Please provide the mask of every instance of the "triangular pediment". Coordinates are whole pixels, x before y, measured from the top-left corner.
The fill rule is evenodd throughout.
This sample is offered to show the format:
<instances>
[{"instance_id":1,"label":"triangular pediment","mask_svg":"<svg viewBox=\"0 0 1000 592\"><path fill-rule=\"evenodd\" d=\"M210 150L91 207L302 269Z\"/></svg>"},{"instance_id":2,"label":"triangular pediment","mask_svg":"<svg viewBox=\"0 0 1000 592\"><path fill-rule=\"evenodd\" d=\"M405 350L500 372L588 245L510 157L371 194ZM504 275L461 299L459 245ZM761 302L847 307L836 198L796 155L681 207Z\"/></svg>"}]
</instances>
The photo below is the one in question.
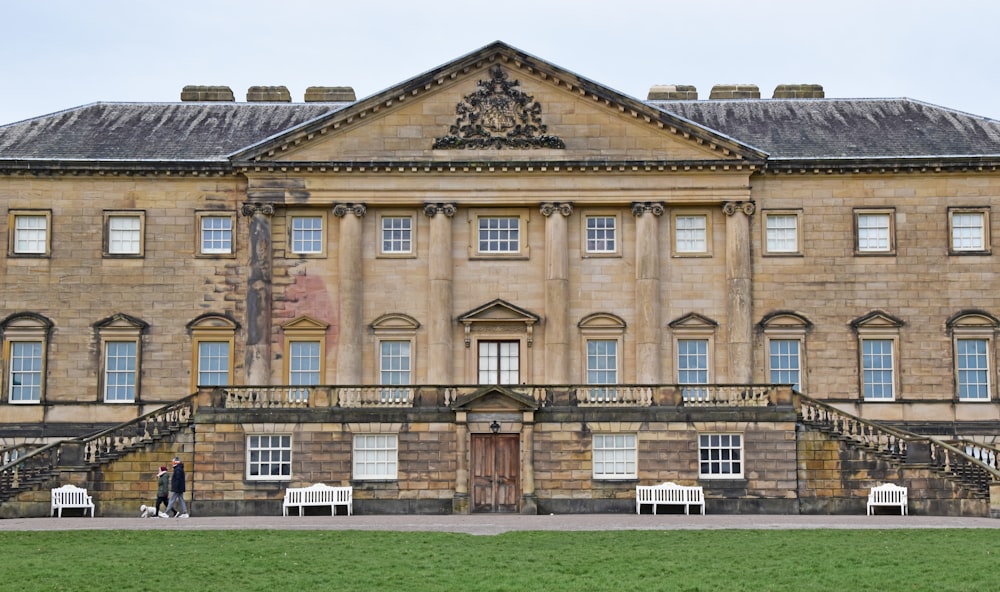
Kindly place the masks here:
<instances>
[{"instance_id":1,"label":"triangular pediment","mask_svg":"<svg viewBox=\"0 0 1000 592\"><path fill-rule=\"evenodd\" d=\"M874 311L852 321L851 325L856 328L873 329L893 329L901 327L905 324L903 321L883 311Z\"/></svg>"},{"instance_id":2,"label":"triangular pediment","mask_svg":"<svg viewBox=\"0 0 1000 592\"><path fill-rule=\"evenodd\" d=\"M329 323L318 320L308 315L302 315L280 326L285 332L294 331L324 331L329 327Z\"/></svg>"},{"instance_id":3,"label":"triangular pediment","mask_svg":"<svg viewBox=\"0 0 1000 592\"><path fill-rule=\"evenodd\" d=\"M500 385L488 385L466 395L458 397L451 406L453 410L460 411L532 411L538 409L538 403L531 397Z\"/></svg>"},{"instance_id":4,"label":"triangular pediment","mask_svg":"<svg viewBox=\"0 0 1000 592\"><path fill-rule=\"evenodd\" d=\"M673 329L698 329L711 330L718 326L717 322L700 314L692 312L682 316L673 321L667 325Z\"/></svg>"},{"instance_id":5,"label":"triangular pediment","mask_svg":"<svg viewBox=\"0 0 1000 592\"><path fill-rule=\"evenodd\" d=\"M287 165L376 168L381 164L398 167L464 162L502 164L531 162L573 165L667 162L706 165L724 163L751 166L764 160L767 155L720 133L623 94L498 41L388 89L272 137L233 155L235 162L257 166L267 163Z\"/></svg>"},{"instance_id":6,"label":"triangular pediment","mask_svg":"<svg viewBox=\"0 0 1000 592\"><path fill-rule=\"evenodd\" d=\"M458 321L466 325L481 322L488 323L492 322L499 323L523 323L531 326L540 320L539 316L501 299L497 299L458 316Z\"/></svg>"}]
</instances>

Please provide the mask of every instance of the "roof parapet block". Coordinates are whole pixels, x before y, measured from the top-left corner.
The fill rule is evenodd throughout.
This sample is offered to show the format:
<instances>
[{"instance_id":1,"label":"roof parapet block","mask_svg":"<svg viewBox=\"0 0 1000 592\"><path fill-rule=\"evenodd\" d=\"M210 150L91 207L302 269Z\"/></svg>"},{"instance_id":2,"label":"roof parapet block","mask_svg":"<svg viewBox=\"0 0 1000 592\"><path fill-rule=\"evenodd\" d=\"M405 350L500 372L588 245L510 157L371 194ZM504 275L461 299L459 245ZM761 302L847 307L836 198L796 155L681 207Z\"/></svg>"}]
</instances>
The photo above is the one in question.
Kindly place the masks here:
<instances>
[{"instance_id":1,"label":"roof parapet block","mask_svg":"<svg viewBox=\"0 0 1000 592\"><path fill-rule=\"evenodd\" d=\"M186 102L235 102L234 94L230 87L226 86L212 86L188 85L182 88L181 97L181 101Z\"/></svg>"},{"instance_id":2,"label":"roof parapet block","mask_svg":"<svg viewBox=\"0 0 1000 592\"><path fill-rule=\"evenodd\" d=\"M655 85L650 88L647 99L651 101L658 100L697 100L698 96L696 87L689 85Z\"/></svg>"},{"instance_id":3,"label":"roof parapet block","mask_svg":"<svg viewBox=\"0 0 1000 592\"><path fill-rule=\"evenodd\" d=\"M760 99L760 94L759 87L754 84L721 84L713 86L709 99Z\"/></svg>"},{"instance_id":4,"label":"roof parapet block","mask_svg":"<svg viewBox=\"0 0 1000 592\"><path fill-rule=\"evenodd\" d=\"M306 102L355 102L357 99L353 87L347 86L311 86L306 89L304 100Z\"/></svg>"},{"instance_id":5,"label":"roof parapet block","mask_svg":"<svg viewBox=\"0 0 1000 592\"><path fill-rule=\"evenodd\" d=\"M822 85L816 84L779 84L775 89L773 95L773 99L819 98L825 98L825 93Z\"/></svg>"},{"instance_id":6,"label":"roof parapet block","mask_svg":"<svg viewBox=\"0 0 1000 592\"><path fill-rule=\"evenodd\" d=\"M287 86L251 86L247 92L246 98L247 102L291 102L291 96Z\"/></svg>"}]
</instances>

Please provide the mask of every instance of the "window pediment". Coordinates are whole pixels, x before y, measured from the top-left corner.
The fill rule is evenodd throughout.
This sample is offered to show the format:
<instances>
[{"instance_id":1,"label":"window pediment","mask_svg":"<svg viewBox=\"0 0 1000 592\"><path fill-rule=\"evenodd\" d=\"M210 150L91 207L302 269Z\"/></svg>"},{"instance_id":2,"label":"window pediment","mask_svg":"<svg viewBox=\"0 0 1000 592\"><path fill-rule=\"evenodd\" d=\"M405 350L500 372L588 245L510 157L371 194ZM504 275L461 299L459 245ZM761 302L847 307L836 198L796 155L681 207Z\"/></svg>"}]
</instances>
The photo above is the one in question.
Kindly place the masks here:
<instances>
[{"instance_id":1,"label":"window pediment","mask_svg":"<svg viewBox=\"0 0 1000 592\"><path fill-rule=\"evenodd\" d=\"M451 406L454 411L533 411L538 409L538 403L532 398L501 386L495 385L489 385L463 396L457 398Z\"/></svg>"},{"instance_id":2,"label":"window pediment","mask_svg":"<svg viewBox=\"0 0 1000 592\"><path fill-rule=\"evenodd\" d=\"M704 330L708 331L715 330L718 326L718 322L697 313L689 313L669 323L668 326L673 329L681 329Z\"/></svg>"},{"instance_id":3,"label":"window pediment","mask_svg":"<svg viewBox=\"0 0 1000 592\"><path fill-rule=\"evenodd\" d=\"M852 321L851 326L857 330L878 330L883 329L890 330L897 330L905 324L902 320L882 311L874 311Z\"/></svg>"}]
</instances>

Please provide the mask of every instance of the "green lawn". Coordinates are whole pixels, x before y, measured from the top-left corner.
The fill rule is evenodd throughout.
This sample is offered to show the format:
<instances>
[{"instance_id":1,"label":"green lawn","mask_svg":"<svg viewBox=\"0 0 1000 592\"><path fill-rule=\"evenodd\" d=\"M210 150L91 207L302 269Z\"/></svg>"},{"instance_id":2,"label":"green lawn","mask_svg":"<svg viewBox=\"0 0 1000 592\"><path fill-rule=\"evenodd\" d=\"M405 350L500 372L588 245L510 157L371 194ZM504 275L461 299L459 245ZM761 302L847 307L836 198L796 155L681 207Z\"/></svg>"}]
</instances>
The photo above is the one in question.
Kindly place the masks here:
<instances>
[{"instance_id":1,"label":"green lawn","mask_svg":"<svg viewBox=\"0 0 1000 592\"><path fill-rule=\"evenodd\" d=\"M404 590L408 592L450 590L473 591L725 591L977 591L999 590L997 530L924 529L920 530L732 530L700 531L514 532L493 536L424 532L409 533L366 531L90 531L0 532L0 590L33 591L160 591L165 592L323 590L349 591Z\"/></svg>"}]
</instances>

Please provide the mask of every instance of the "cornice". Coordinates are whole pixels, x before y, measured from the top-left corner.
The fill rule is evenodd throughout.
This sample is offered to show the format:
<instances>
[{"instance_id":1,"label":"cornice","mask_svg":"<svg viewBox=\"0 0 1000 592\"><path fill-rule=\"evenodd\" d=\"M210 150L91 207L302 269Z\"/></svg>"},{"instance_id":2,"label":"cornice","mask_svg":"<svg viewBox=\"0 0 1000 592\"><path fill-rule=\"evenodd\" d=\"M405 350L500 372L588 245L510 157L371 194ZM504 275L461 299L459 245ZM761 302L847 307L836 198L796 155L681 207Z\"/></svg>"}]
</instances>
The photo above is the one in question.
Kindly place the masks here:
<instances>
[{"instance_id":1,"label":"cornice","mask_svg":"<svg viewBox=\"0 0 1000 592\"><path fill-rule=\"evenodd\" d=\"M651 173L674 172L731 172L752 173L763 170L765 162L727 161L712 160L706 161L508 161L478 161L397 161L375 162L289 162L243 163L235 166L235 170L244 174L261 173L318 173L327 174L376 173L380 174L397 173L509 173L513 174L536 173Z\"/></svg>"}]
</instances>

